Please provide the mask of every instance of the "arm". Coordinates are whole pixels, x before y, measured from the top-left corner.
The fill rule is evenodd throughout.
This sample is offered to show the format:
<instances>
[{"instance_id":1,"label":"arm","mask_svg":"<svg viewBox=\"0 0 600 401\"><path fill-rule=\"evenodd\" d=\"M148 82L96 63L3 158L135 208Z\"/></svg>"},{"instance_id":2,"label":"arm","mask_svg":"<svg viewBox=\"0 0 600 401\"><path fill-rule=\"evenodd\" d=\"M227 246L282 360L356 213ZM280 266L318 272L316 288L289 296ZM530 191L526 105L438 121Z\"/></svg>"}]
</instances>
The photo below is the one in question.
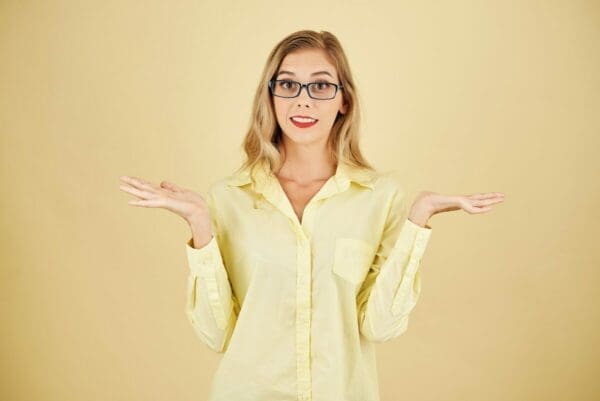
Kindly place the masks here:
<instances>
[{"instance_id":1,"label":"arm","mask_svg":"<svg viewBox=\"0 0 600 401\"><path fill-rule=\"evenodd\" d=\"M220 249L218 244L219 230L217 215L212 195L209 191L207 198L207 204L210 210L211 224L214 230L209 242L201 241L201 248L195 248L194 244L200 242L197 238L205 238L207 235L201 235L192 227L193 237L186 242L186 252L189 268L186 309L186 314L196 333L207 346L219 353L225 352L234 329L239 311L239 305L232 291L227 271L224 265Z\"/></svg>"},{"instance_id":2,"label":"arm","mask_svg":"<svg viewBox=\"0 0 600 401\"><path fill-rule=\"evenodd\" d=\"M360 332L369 340L375 342L385 342L397 337L406 331L410 313L415 306L419 297L421 287L419 270L419 266L431 234L431 227L417 224L411 220L415 215L411 209L410 219L406 217L405 206L405 195L400 189L392 200L379 247L372 265L357 296L358 319Z\"/></svg>"}]
</instances>

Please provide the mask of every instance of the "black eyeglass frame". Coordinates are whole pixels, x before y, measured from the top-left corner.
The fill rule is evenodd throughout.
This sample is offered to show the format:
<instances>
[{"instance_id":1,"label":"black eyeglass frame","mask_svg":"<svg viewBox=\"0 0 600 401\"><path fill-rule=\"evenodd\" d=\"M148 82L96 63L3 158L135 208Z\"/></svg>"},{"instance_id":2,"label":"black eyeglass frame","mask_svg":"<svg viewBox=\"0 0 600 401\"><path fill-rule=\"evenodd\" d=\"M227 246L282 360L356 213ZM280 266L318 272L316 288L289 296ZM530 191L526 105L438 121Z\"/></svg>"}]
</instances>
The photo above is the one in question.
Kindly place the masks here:
<instances>
[{"instance_id":1,"label":"black eyeglass frame","mask_svg":"<svg viewBox=\"0 0 600 401\"><path fill-rule=\"evenodd\" d=\"M276 79L272 79L268 82L268 86L270 90L270 93L274 96L285 98L294 98L299 96L303 88L306 87L306 91L309 97L316 100L329 100L335 98L337 94L338 90L343 89L343 85L329 82L311 82L303 84L297 81L292 80L288 79L282 79L278 80ZM274 94L274 84L281 81L292 82L299 84L299 88L298 93L294 96L282 96ZM317 84L322 84L326 83L334 86L336 90L331 98L316 98L312 96L310 91L309 86Z\"/></svg>"}]
</instances>

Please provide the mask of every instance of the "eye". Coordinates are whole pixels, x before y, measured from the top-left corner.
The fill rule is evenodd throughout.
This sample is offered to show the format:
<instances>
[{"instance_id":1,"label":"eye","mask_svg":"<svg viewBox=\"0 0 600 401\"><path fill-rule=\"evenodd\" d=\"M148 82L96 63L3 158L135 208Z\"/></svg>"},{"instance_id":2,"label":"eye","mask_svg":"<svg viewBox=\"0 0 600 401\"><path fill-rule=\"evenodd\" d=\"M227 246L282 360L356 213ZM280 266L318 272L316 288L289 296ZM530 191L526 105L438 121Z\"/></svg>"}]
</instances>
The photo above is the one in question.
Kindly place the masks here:
<instances>
[{"instance_id":1,"label":"eye","mask_svg":"<svg viewBox=\"0 0 600 401\"><path fill-rule=\"evenodd\" d=\"M281 80L279 83L280 86L286 89L289 89L294 83L293 81L289 80Z\"/></svg>"},{"instance_id":2,"label":"eye","mask_svg":"<svg viewBox=\"0 0 600 401\"><path fill-rule=\"evenodd\" d=\"M319 90L327 89L331 84L329 82L325 81L316 81L315 84L316 84L316 88Z\"/></svg>"}]
</instances>

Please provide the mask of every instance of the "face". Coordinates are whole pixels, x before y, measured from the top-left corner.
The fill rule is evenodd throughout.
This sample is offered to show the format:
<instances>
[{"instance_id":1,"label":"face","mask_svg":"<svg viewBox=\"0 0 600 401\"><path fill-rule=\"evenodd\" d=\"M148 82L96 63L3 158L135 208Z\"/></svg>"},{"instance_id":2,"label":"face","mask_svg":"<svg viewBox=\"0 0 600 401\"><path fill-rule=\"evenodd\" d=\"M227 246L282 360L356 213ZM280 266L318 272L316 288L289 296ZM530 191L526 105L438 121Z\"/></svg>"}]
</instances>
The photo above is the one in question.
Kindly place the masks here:
<instances>
[{"instance_id":1,"label":"face","mask_svg":"<svg viewBox=\"0 0 600 401\"><path fill-rule=\"evenodd\" d=\"M343 103L342 89L338 89L334 98L325 100L309 98L306 86L296 98L284 98L272 95L277 119L284 135L283 142L304 145L314 143L326 143L328 137L338 112L345 114L347 110L347 105ZM284 59L274 79L290 79L301 83L318 82L340 83L335 67L330 63L322 50L314 49L304 49L288 54ZM298 115L311 117L317 120L315 124L305 128L295 125L291 118Z\"/></svg>"}]
</instances>

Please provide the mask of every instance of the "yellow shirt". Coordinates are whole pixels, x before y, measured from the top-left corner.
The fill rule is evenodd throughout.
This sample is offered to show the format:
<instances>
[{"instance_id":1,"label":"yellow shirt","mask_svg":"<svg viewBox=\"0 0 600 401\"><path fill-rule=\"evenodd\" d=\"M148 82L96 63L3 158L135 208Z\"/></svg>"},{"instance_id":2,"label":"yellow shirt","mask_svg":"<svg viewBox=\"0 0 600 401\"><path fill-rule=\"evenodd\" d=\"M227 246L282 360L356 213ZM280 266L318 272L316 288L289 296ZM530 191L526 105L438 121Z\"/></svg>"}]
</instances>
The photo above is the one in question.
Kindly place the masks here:
<instances>
[{"instance_id":1,"label":"yellow shirt","mask_svg":"<svg viewBox=\"0 0 600 401\"><path fill-rule=\"evenodd\" d=\"M422 227L407 219L407 195L393 173L371 173L363 169L352 168L339 163L335 173L306 205L300 222L278 180L264 164L253 173L245 170L214 182L205 196L211 215L214 235L208 244L199 249L193 248L191 237L185 247L190 270L188 285L186 313L199 338L213 350L224 354L213 379L208 401L379 401L379 395L374 344L394 339L407 330L409 314L414 308L420 293L419 264L431 234L431 226Z\"/></svg>"}]
</instances>

